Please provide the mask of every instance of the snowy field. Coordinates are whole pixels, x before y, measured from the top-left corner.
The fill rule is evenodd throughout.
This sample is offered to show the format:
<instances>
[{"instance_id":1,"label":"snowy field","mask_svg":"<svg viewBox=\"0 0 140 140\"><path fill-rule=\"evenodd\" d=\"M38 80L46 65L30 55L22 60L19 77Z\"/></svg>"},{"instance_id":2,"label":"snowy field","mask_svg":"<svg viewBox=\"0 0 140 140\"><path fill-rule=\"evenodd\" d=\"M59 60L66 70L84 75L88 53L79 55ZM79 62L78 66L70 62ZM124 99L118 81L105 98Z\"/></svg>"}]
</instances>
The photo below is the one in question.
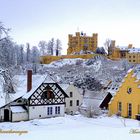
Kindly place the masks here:
<instances>
[{"instance_id":1,"label":"snowy field","mask_svg":"<svg viewBox=\"0 0 140 140\"><path fill-rule=\"evenodd\" d=\"M138 121L134 120L126 119L126 128L123 123L123 119L114 117L104 117L92 118L88 118L78 115L74 116L70 116L66 115L65 117L52 118L48 119L44 119L28 121L24 122L10 123L11 122L0 123L0 140L140 140L140 129ZM22 131L28 131L28 133L24 133L20 135L16 133L3 134L1 133L5 131L7 132L10 131L12 132L17 131L15 132ZM135 133L131 133L134 132L135 130Z\"/></svg>"}]
</instances>

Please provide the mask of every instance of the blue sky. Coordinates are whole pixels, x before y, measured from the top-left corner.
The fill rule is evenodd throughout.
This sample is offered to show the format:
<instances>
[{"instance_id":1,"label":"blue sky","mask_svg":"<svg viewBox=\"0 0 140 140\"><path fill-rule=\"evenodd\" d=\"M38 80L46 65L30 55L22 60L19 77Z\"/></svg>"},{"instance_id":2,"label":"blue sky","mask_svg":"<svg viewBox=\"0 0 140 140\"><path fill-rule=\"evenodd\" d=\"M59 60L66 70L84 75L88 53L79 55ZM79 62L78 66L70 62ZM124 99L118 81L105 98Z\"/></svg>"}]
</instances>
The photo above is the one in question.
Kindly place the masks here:
<instances>
[{"instance_id":1,"label":"blue sky","mask_svg":"<svg viewBox=\"0 0 140 140\"><path fill-rule=\"evenodd\" d=\"M136 47L140 47L140 7L140 0L0 0L0 20L4 23L6 27L8 27L12 29L10 33L15 42L20 43L24 43L28 42L32 45L37 45L40 40L48 40L52 38L52 37L56 38L60 38L62 42L63 52L64 53L66 52L68 39L68 34L74 34L77 30L81 31L86 32L87 35L92 35L92 33L98 33L99 38L98 39L99 43L97 44L102 47L104 42L105 42L106 38L110 38L116 40L116 45L125 46L131 43Z\"/></svg>"}]
</instances>

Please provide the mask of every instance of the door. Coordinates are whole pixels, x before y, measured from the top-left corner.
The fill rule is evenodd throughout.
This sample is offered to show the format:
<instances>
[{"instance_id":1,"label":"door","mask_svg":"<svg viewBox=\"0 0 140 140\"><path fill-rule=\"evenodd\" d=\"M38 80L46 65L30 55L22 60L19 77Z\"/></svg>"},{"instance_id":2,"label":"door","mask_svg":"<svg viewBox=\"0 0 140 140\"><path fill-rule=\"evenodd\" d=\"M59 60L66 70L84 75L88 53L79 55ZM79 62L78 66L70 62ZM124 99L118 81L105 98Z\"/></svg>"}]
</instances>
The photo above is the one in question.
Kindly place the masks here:
<instances>
[{"instance_id":1,"label":"door","mask_svg":"<svg viewBox=\"0 0 140 140\"><path fill-rule=\"evenodd\" d=\"M8 109L4 109L4 121L9 121L9 110Z\"/></svg>"}]
</instances>

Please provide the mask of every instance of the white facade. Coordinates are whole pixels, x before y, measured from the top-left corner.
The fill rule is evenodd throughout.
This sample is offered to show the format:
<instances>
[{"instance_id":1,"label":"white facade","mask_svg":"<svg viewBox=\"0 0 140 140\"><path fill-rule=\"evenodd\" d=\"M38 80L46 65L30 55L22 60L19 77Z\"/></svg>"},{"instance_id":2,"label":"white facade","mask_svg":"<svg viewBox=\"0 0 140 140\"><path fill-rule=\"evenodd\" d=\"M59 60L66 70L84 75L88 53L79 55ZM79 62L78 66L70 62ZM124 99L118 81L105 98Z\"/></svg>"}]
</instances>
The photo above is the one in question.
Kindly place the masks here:
<instances>
[{"instance_id":1,"label":"white facade","mask_svg":"<svg viewBox=\"0 0 140 140\"><path fill-rule=\"evenodd\" d=\"M21 112L17 113L12 113L12 122L20 121L24 121L28 120L28 113L26 112Z\"/></svg>"},{"instance_id":2,"label":"white facade","mask_svg":"<svg viewBox=\"0 0 140 140\"><path fill-rule=\"evenodd\" d=\"M79 106L82 104L83 98L83 97L78 90L79 89L72 84L70 84L65 91L66 93L69 97L70 98L66 98L66 101L65 112L69 114L74 114L79 110Z\"/></svg>"},{"instance_id":3,"label":"white facade","mask_svg":"<svg viewBox=\"0 0 140 140\"><path fill-rule=\"evenodd\" d=\"M64 104L62 105L46 105L42 106L44 105L40 106L30 106L29 109L29 120L34 119L44 118L55 117L60 116L64 116ZM60 106L60 110L59 108Z\"/></svg>"}]
</instances>

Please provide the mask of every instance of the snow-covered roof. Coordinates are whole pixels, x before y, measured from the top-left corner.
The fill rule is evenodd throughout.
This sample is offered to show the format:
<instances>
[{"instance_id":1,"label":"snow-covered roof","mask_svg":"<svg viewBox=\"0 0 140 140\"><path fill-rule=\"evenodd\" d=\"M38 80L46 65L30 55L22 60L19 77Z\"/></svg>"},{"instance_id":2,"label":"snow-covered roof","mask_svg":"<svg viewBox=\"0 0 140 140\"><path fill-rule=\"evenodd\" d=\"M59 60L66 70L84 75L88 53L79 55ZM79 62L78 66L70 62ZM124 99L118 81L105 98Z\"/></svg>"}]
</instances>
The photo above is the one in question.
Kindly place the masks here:
<instances>
[{"instance_id":1,"label":"snow-covered roof","mask_svg":"<svg viewBox=\"0 0 140 140\"><path fill-rule=\"evenodd\" d=\"M10 108L13 113L17 113L26 112L26 110L21 106L11 106Z\"/></svg>"},{"instance_id":2,"label":"snow-covered roof","mask_svg":"<svg viewBox=\"0 0 140 140\"><path fill-rule=\"evenodd\" d=\"M127 50L130 52L128 53L140 53L140 48L131 48Z\"/></svg>"},{"instance_id":3,"label":"snow-covered roof","mask_svg":"<svg viewBox=\"0 0 140 140\"><path fill-rule=\"evenodd\" d=\"M59 84L60 88L61 87L65 92L69 86L69 84Z\"/></svg>"},{"instance_id":4,"label":"snow-covered roof","mask_svg":"<svg viewBox=\"0 0 140 140\"><path fill-rule=\"evenodd\" d=\"M128 46L119 46L120 50L124 51L122 50L128 50Z\"/></svg>"},{"instance_id":5,"label":"snow-covered roof","mask_svg":"<svg viewBox=\"0 0 140 140\"><path fill-rule=\"evenodd\" d=\"M26 94L22 96L23 98L28 99L39 86L43 83L57 83L48 75L42 75L44 76L39 76L38 80L34 81L32 80L34 83L32 87L31 91L27 92ZM44 81L44 79L45 79L45 80Z\"/></svg>"}]
</instances>

